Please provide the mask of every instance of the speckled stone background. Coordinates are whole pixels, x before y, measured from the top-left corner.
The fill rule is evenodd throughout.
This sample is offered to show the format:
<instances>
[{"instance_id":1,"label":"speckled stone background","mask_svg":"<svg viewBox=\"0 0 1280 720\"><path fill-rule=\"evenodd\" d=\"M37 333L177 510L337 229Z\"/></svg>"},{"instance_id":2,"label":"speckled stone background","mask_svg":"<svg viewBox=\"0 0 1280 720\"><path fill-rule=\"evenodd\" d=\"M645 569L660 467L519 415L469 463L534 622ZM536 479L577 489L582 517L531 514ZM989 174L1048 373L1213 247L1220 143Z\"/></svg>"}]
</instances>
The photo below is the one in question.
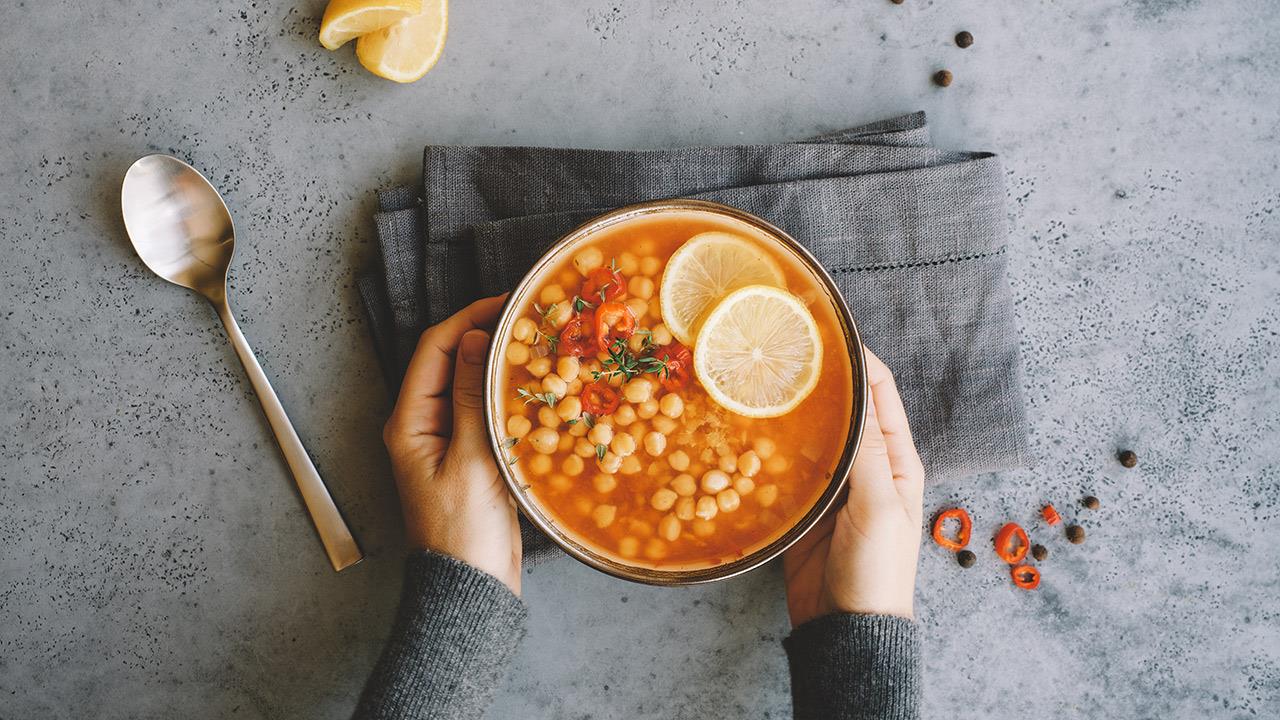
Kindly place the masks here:
<instances>
[{"instance_id":1,"label":"speckled stone background","mask_svg":"<svg viewBox=\"0 0 1280 720\"><path fill-rule=\"evenodd\" d=\"M0 616L0 718L340 718L347 714L388 630L399 584L401 530L379 431L388 406L351 280L373 260L373 189L416 179L424 143L561 144L610 147L785 140L924 108L942 146L1000 152L1008 171L1012 277L1022 329L1035 468L930 488L925 511L960 502L975 515L979 565L965 572L932 544L922 548L917 609L925 630L925 716L956 718L1272 718L1280 716L1280 178L1280 16L1271 0L1078 0L1067 2L724 0L713 2L456 1L445 59L425 80L405 88L366 75L348 49L328 54L314 40L324 3L9 0L0 11ZM789 717L788 677L779 641L787 631L778 567L708 587L671 591L623 584L564 559L525 578L533 627L490 718ZM118 183L131 160L150 151L172 152L201 168L225 194L240 228L231 294L244 328L370 557L342 576L331 573L215 316L197 297L152 278L130 252L119 216ZM1041 591L1016 591L984 540L1007 519L1022 521L1051 550ZM1034 519L1046 499L1089 529L1088 543L1075 547ZM1112 458L1119 447L1136 448L1141 464L1125 471ZM940 66L956 73L945 91L928 82ZM963 52L950 39L964 28L978 40ZM1098 512L1078 509L1086 492L1102 498Z\"/></svg>"}]
</instances>

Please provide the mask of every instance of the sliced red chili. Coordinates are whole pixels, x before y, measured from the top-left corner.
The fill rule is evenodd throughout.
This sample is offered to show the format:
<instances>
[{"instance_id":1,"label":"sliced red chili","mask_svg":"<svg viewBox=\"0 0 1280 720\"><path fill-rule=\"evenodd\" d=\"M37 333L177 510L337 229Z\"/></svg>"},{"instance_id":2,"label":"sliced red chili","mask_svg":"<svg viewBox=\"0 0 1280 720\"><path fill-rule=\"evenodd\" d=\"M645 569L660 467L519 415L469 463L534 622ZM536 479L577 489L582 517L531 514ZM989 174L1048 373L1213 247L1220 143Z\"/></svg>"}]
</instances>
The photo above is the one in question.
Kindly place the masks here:
<instances>
[{"instance_id":1,"label":"sliced red chili","mask_svg":"<svg viewBox=\"0 0 1280 720\"><path fill-rule=\"evenodd\" d=\"M690 349L677 341L669 343L654 350L653 356L665 362L665 371L659 374L659 380L664 389L669 392L678 390L686 386L691 378L693 367L693 357Z\"/></svg>"},{"instance_id":2,"label":"sliced red chili","mask_svg":"<svg viewBox=\"0 0 1280 720\"><path fill-rule=\"evenodd\" d=\"M1037 568L1029 565L1019 565L1011 569L1011 574L1014 584L1018 587L1027 590L1034 590L1040 585L1041 575Z\"/></svg>"},{"instance_id":3,"label":"sliced red chili","mask_svg":"<svg viewBox=\"0 0 1280 720\"><path fill-rule=\"evenodd\" d=\"M559 335L558 355L566 356L583 357L595 354L594 325L591 313L585 312L569 320Z\"/></svg>"},{"instance_id":4,"label":"sliced red chili","mask_svg":"<svg viewBox=\"0 0 1280 720\"><path fill-rule=\"evenodd\" d=\"M1015 523L1007 523L996 535L994 541L995 551L1000 558L1011 565L1017 565L1025 556L1029 548L1029 540L1026 531Z\"/></svg>"},{"instance_id":5,"label":"sliced red chili","mask_svg":"<svg viewBox=\"0 0 1280 720\"><path fill-rule=\"evenodd\" d=\"M963 508L953 508L942 512L937 516L932 529L932 536L936 543L946 549L953 551L959 551L966 547L970 539L972 525L971 518ZM953 519L959 521L959 527L954 540L945 536L945 522Z\"/></svg>"},{"instance_id":6,"label":"sliced red chili","mask_svg":"<svg viewBox=\"0 0 1280 720\"><path fill-rule=\"evenodd\" d=\"M600 416L612 413L619 407L620 401L617 392L603 381L596 381L584 387L581 393L581 402L583 411L594 416Z\"/></svg>"},{"instance_id":7,"label":"sliced red chili","mask_svg":"<svg viewBox=\"0 0 1280 720\"><path fill-rule=\"evenodd\" d=\"M607 352L616 340L629 338L635 332L637 323L635 317L625 304L618 302L607 302L600 305L595 314L595 330L597 346L601 350Z\"/></svg>"},{"instance_id":8,"label":"sliced red chili","mask_svg":"<svg viewBox=\"0 0 1280 720\"><path fill-rule=\"evenodd\" d=\"M1050 525L1055 525L1061 522L1061 517L1052 504L1048 504L1042 508L1041 513L1045 521Z\"/></svg>"},{"instance_id":9,"label":"sliced red chili","mask_svg":"<svg viewBox=\"0 0 1280 720\"><path fill-rule=\"evenodd\" d=\"M598 267L588 272L581 290L581 298L591 303L607 302L621 299L626 293L626 287L623 277L619 271L604 267Z\"/></svg>"}]
</instances>

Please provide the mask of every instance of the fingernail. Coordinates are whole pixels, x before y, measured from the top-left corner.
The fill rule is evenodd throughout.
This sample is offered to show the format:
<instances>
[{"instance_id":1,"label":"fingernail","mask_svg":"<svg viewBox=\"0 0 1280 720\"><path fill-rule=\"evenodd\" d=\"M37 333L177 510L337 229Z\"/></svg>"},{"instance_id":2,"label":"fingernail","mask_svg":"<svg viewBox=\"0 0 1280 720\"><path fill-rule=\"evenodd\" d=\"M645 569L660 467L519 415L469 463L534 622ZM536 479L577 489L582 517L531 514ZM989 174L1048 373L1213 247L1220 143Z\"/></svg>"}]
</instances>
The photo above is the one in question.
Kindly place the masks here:
<instances>
[{"instance_id":1,"label":"fingernail","mask_svg":"<svg viewBox=\"0 0 1280 720\"><path fill-rule=\"evenodd\" d=\"M464 334L460 346L461 355L464 361L470 364L484 364L489 342L489 336L486 332L479 330L471 330Z\"/></svg>"}]
</instances>

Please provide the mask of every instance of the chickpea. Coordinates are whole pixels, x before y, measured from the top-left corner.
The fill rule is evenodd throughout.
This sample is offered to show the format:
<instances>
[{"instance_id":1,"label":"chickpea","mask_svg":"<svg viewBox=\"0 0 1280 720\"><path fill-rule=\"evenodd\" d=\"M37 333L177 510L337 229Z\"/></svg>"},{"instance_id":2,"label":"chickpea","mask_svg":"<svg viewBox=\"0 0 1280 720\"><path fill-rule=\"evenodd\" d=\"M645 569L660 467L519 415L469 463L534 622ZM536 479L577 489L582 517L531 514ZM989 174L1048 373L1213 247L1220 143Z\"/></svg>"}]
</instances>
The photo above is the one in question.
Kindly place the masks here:
<instances>
[{"instance_id":1,"label":"chickpea","mask_svg":"<svg viewBox=\"0 0 1280 720\"><path fill-rule=\"evenodd\" d=\"M567 395L572 396L576 396L581 394L584 384L581 380L576 377L569 382L568 381L567 391Z\"/></svg>"},{"instance_id":2,"label":"chickpea","mask_svg":"<svg viewBox=\"0 0 1280 720\"><path fill-rule=\"evenodd\" d=\"M701 462L707 464L711 464L717 460L717 456L711 448L704 448L700 453L698 457Z\"/></svg>"},{"instance_id":3,"label":"chickpea","mask_svg":"<svg viewBox=\"0 0 1280 720\"><path fill-rule=\"evenodd\" d=\"M738 476L733 480L733 486L740 496L750 495L756 487L754 481L750 477Z\"/></svg>"},{"instance_id":4,"label":"chickpea","mask_svg":"<svg viewBox=\"0 0 1280 720\"><path fill-rule=\"evenodd\" d=\"M563 472L567 475L576 477L582 473L585 468L585 462L580 456L571 454L564 459L561 468Z\"/></svg>"},{"instance_id":5,"label":"chickpea","mask_svg":"<svg viewBox=\"0 0 1280 720\"><path fill-rule=\"evenodd\" d=\"M557 444L557 452L564 452L568 451L572 448L575 439L570 435L568 433L561 435Z\"/></svg>"},{"instance_id":6,"label":"chickpea","mask_svg":"<svg viewBox=\"0 0 1280 720\"><path fill-rule=\"evenodd\" d=\"M637 354L641 353L645 346L647 338L645 334L637 332L628 338L627 343L628 347L632 352Z\"/></svg>"},{"instance_id":7,"label":"chickpea","mask_svg":"<svg viewBox=\"0 0 1280 720\"><path fill-rule=\"evenodd\" d=\"M593 486L597 492L604 494L611 493L617 486L617 479L611 474L596 474L592 479Z\"/></svg>"},{"instance_id":8,"label":"chickpea","mask_svg":"<svg viewBox=\"0 0 1280 720\"><path fill-rule=\"evenodd\" d=\"M629 425L626 432L634 438L638 445L642 443L643 439L649 430L642 421L638 421Z\"/></svg>"},{"instance_id":9,"label":"chickpea","mask_svg":"<svg viewBox=\"0 0 1280 720\"><path fill-rule=\"evenodd\" d=\"M654 530L652 526L645 522L631 517L628 521L628 525L627 529L628 533L639 537L646 538L653 536Z\"/></svg>"},{"instance_id":10,"label":"chickpea","mask_svg":"<svg viewBox=\"0 0 1280 720\"><path fill-rule=\"evenodd\" d=\"M691 497L680 497L675 504L675 514L678 519L684 521L689 521L695 518L696 501Z\"/></svg>"},{"instance_id":11,"label":"chickpea","mask_svg":"<svg viewBox=\"0 0 1280 720\"><path fill-rule=\"evenodd\" d=\"M617 511L617 507L613 505L597 505L593 511L592 516L598 528L602 529L611 525L616 518Z\"/></svg>"},{"instance_id":12,"label":"chickpea","mask_svg":"<svg viewBox=\"0 0 1280 720\"><path fill-rule=\"evenodd\" d=\"M556 373L562 378L567 381L571 381L579 376L580 368L581 363L578 358L571 356L563 356L558 359L556 363Z\"/></svg>"},{"instance_id":13,"label":"chickpea","mask_svg":"<svg viewBox=\"0 0 1280 720\"><path fill-rule=\"evenodd\" d=\"M730 486L731 482L730 476L724 472L719 470L709 470L701 477L701 487L703 491L711 495L721 492Z\"/></svg>"},{"instance_id":14,"label":"chickpea","mask_svg":"<svg viewBox=\"0 0 1280 720\"><path fill-rule=\"evenodd\" d=\"M688 469L690 463L690 459L687 453L682 450L678 450L668 456L668 461L672 468L678 472L682 472ZM655 421L655 427L657 425Z\"/></svg>"},{"instance_id":15,"label":"chickpea","mask_svg":"<svg viewBox=\"0 0 1280 720\"><path fill-rule=\"evenodd\" d=\"M678 426L675 420L664 415L658 415L653 418L652 422L654 429L668 435L674 433Z\"/></svg>"},{"instance_id":16,"label":"chickpea","mask_svg":"<svg viewBox=\"0 0 1280 720\"><path fill-rule=\"evenodd\" d=\"M619 554L626 558L632 558L638 555L639 551L639 542L636 538L628 536L620 539L618 544Z\"/></svg>"},{"instance_id":17,"label":"chickpea","mask_svg":"<svg viewBox=\"0 0 1280 720\"><path fill-rule=\"evenodd\" d=\"M680 417L684 410L684 402L678 394L672 393L667 393L659 400L660 412L664 415L672 419Z\"/></svg>"},{"instance_id":18,"label":"chickpea","mask_svg":"<svg viewBox=\"0 0 1280 720\"><path fill-rule=\"evenodd\" d=\"M531 431L526 437L526 440L536 452L544 454L551 454L557 449L559 441L559 433L555 430L549 427L541 427Z\"/></svg>"},{"instance_id":19,"label":"chickpea","mask_svg":"<svg viewBox=\"0 0 1280 720\"><path fill-rule=\"evenodd\" d=\"M626 300L625 303L632 314L639 323L646 315L648 310L649 301L645 299L632 297Z\"/></svg>"},{"instance_id":20,"label":"chickpea","mask_svg":"<svg viewBox=\"0 0 1280 720\"><path fill-rule=\"evenodd\" d=\"M637 456L631 455L623 458L620 473L627 475L637 475L642 469L642 464Z\"/></svg>"},{"instance_id":21,"label":"chickpea","mask_svg":"<svg viewBox=\"0 0 1280 720\"><path fill-rule=\"evenodd\" d=\"M550 284L542 288L539 294L539 301L544 308L554 304L563 302L567 299L564 288L558 284Z\"/></svg>"},{"instance_id":22,"label":"chickpea","mask_svg":"<svg viewBox=\"0 0 1280 720\"><path fill-rule=\"evenodd\" d=\"M719 510L718 505L714 497L705 495L698 498L696 502L695 511L696 517L705 520L711 520L717 515Z\"/></svg>"},{"instance_id":23,"label":"chickpea","mask_svg":"<svg viewBox=\"0 0 1280 720\"><path fill-rule=\"evenodd\" d=\"M686 473L682 473L674 478L670 483L672 489L681 497L692 497L696 492L697 488L697 484L693 476Z\"/></svg>"},{"instance_id":24,"label":"chickpea","mask_svg":"<svg viewBox=\"0 0 1280 720\"><path fill-rule=\"evenodd\" d=\"M573 309L570 302L559 302L552 307L548 308L545 315L547 323L554 328L560 328L567 324L573 315Z\"/></svg>"},{"instance_id":25,"label":"chickpea","mask_svg":"<svg viewBox=\"0 0 1280 720\"><path fill-rule=\"evenodd\" d=\"M661 261L657 257L651 256L646 256L639 261L639 270L643 275L652 277L657 275L662 265Z\"/></svg>"},{"instance_id":26,"label":"chickpea","mask_svg":"<svg viewBox=\"0 0 1280 720\"><path fill-rule=\"evenodd\" d=\"M715 533L716 527L715 523L710 520L699 518L695 518L691 523L691 527L696 537L705 538L711 537Z\"/></svg>"},{"instance_id":27,"label":"chickpea","mask_svg":"<svg viewBox=\"0 0 1280 720\"><path fill-rule=\"evenodd\" d=\"M651 398L640 403L636 407L637 416L643 419L649 419L658 414L659 408L659 403L655 400Z\"/></svg>"},{"instance_id":28,"label":"chickpea","mask_svg":"<svg viewBox=\"0 0 1280 720\"><path fill-rule=\"evenodd\" d=\"M539 476L548 474L552 468L551 456L543 454L534 454L528 461L527 466L530 473Z\"/></svg>"},{"instance_id":29,"label":"chickpea","mask_svg":"<svg viewBox=\"0 0 1280 720\"><path fill-rule=\"evenodd\" d=\"M523 365L529 361L530 357L530 349L528 345L518 342L512 342L506 349L505 356L508 362L512 365Z\"/></svg>"},{"instance_id":30,"label":"chickpea","mask_svg":"<svg viewBox=\"0 0 1280 720\"><path fill-rule=\"evenodd\" d=\"M606 451L602 457L598 457L597 461L597 465L600 470L611 475L618 473L621 469L623 457L611 451Z\"/></svg>"},{"instance_id":31,"label":"chickpea","mask_svg":"<svg viewBox=\"0 0 1280 720\"><path fill-rule=\"evenodd\" d=\"M737 491L731 488L728 488L721 491L717 494L715 499L720 511L727 513L733 512L740 507L741 499Z\"/></svg>"},{"instance_id":32,"label":"chickpea","mask_svg":"<svg viewBox=\"0 0 1280 720\"><path fill-rule=\"evenodd\" d=\"M786 472L790 465L789 461L783 455L774 455L765 462L764 469L767 474L777 475Z\"/></svg>"},{"instance_id":33,"label":"chickpea","mask_svg":"<svg viewBox=\"0 0 1280 720\"><path fill-rule=\"evenodd\" d=\"M626 457L635 453L637 446L634 437L628 434L616 434L612 439L610 443L610 448L613 452L622 457Z\"/></svg>"},{"instance_id":34,"label":"chickpea","mask_svg":"<svg viewBox=\"0 0 1280 720\"><path fill-rule=\"evenodd\" d=\"M589 363L580 363L580 369L578 375L578 380L583 383L594 382L594 377L592 373L600 371L600 366L598 362L593 361Z\"/></svg>"},{"instance_id":35,"label":"chickpea","mask_svg":"<svg viewBox=\"0 0 1280 720\"><path fill-rule=\"evenodd\" d=\"M666 436L662 433L653 431L644 436L643 444L646 452L652 456L658 456L662 454L666 448L667 442Z\"/></svg>"},{"instance_id":36,"label":"chickpea","mask_svg":"<svg viewBox=\"0 0 1280 720\"><path fill-rule=\"evenodd\" d=\"M776 444L772 439L765 437L755 438L752 444L754 452L763 460L768 460L775 452L777 448Z\"/></svg>"},{"instance_id":37,"label":"chickpea","mask_svg":"<svg viewBox=\"0 0 1280 720\"><path fill-rule=\"evenodd\" d=\"M638 404L648 401L652 398L654 387L653 383L650 379L643 377L636 377L627 383L623 389L623 396L628 402Z\"/></svg>"},{"instance_id":38,"label":"chickpea","mask_svg":"<svg viewBox=\"0 0 1280 720\"><path fill-rule=\"evenodd\" d=\"M554 429L559 427L561 421L555 410L548 406L544 405L538 409L538 419L540 424L545 427Z\"/></svg>"},{"instance_id":39,"label":"chickpea","mask_svg":"<svg viewBox=\"0 0 1280 720\"><path fill-rule=\"evenodd\" d=\"M560 420L567 422L577 419L581 414L582 406L580 397L564 397L556 404L555 411Z\"/></svg>"},{"instance_id":40,"label":"chickpea","mask_svg":"<svg viewBox=\"0 0 1280 720\"><path fill-rule=\"evenodd\" d=\"M548 482L551 489L558 493L564 493L571 489L573 484L570 478L561 474L556 474L551 476ZM536 456L539 457L547 457L545 456Z\"/></svg>"},{"instance_id":41,"label":"chickpea","mask_svg":"<svg viewBox=\"0 0 1280 720\"><path fill-rule=\"evenodd\" d=\"M660 321L663 317L663 313L660 298L656 296L650 300L649 307L649 314L656 320Z\"/></svg>"},{"instance_id":42,"label":"chickpea","mask_svg":"<svg viewBox=\"0 0 1280 720\"><path fill-rule=\"evenodd\" d=\"M748 450L739 455L737 459L738 471L744 476L750 478L758 474L762 466L761 460L757 453L752 450Z\"/></svg>"},{"instance_id":43,"label":"chickpea","mask_svg":"<svg viewBox=\"0 0 1280 720\"><path fill-rule=\"evenodd\" d=\"M594 457L596 453L595 445L586 438L580 438L575 441L573 452L574 454L583 458L587 458Z\"/></svg>"},{"instance_id":44,"label":"chickpea","mask_svg":"<svg viewBox=\"0 0 1280 720\"><path fill-rule=\"evenodd\" d=\"M729 474L734 474L737 470L737 458L731 454L721 454L718 460L717 466L722 471Z\"/></svg>"},{"instance_id":45,"label":"chickpea","mask_svg":"<svg viewBox=\"0 0 1280 720\"><path fill-rule=\"evenodd\" d=\"M513 339L522 343L531 343L535 338L537 331L537 325L533 320L523 317L515 321L512 332Z\"/></svg>"},{"instance_id":46,"label":"chickpea","mask_svg":"<svg viewBox=\"0 0 1280 720\"><path fill-rule=\"evenodd\" d=\"M767 508L772 506L778 498L779 490L777 484L768 484L759 486L756 490L755 496L758 503L763 507Z\"/></svg>"},{"instance_id":47,"label":"chickpea","mask_svg":"<svg viewBox=\"0 0 1280 720\"><path fill-rule=\"evenodd\" d=\"M632 424L636 419L636 414L634 408L628 404L621 404L611 416L615 425L622 426L626 426Z\"/></svg>"},{"instance_id":48,"label":"chickpea","mask_svg":"<svg viewBox=\"0 0 1280 720\"><path fill-rule=\"evenodd\" d=\"M581 275L585 276L589 271L598 267L602 266L604 262L603 253L599 247L589 247L575 254L572 263Z\"/></svg>"},{"instance_id":49,"label":"chickpea","mask_svg":"<svg viewBox=\"0 0 1280 720\"><path fill-rule=\"evenodd\" d=\"M508 436L514 438L522 438L532 429L532 424L529 419L521 415L513 415L508 419L506 427Z\"/></svg>"},{"instance_id":50,"label":"chickpea","mask_svg":"<svg viewBox=\"0 0 1280 720\"><path fill-rule=\"evenodd\" d=\"M630 276L636 274L639 269L639 260L636 255L630 252L624 252L618 256L618 270L625 276Z\"/></svg>"},{"instance_id":51,"label":"chickpea","mask_svg":"<svg viewBox=\"0 0 1280 720\"><path fill-rule=\"evenodd\" d=\"M557 399L565 397L567 390L567 383L559 375L548 373L542 380L541 386L545 392L549 392L555 395Z\"/></svg>"},{"instance_id":52,"label":"chickpea","mask_svg":"<svg viewBox=\"0 0 1280 720\"><path fill-rule=\"evenodd\" d=\"M668 488L660 488L651 496L651 504L654 509L664 512L670 510L674 505L679 496L675 491Z\"/></svg>"},{"instance_id":53,"label":"chickpea","mask_svg":"<svg viewBox=\"0 0 1280 720\"><path fill-rule=\"evenodd\" d=\"M628 292L632 297L642 299L647 301L654 295L654 282L652 278L640 275L631 277L628 283ZM646 301L646 312L648 303Z\"/></svg>"},{"instance_id":54,"label":"chickpea","mask_svg":"<svg viewBox=\"0 0 1280 720\"><path fill-rule=\"evenodd\" d=\"M597 422L588 433L587 438L591 443L599 445L607 445L612 441L614 433L612 425Z\"/></svg>"},{"instance_id":55,"label":"chickpea","mask_svg":"<svg viewBox=\"0 0 1280 720\"><path fill-rule=\"evenodd\" d=\"M655 345L660 346L668 345L673 341L673 337L670 331L665 324L659 324L652 329L652 340Z\"/></svg>"},{"instance_id":56,"label":"chickpea","mask_svg":"<svg viewBox=\"0 0 1280 720\"><path fill-rule=\"evenodd\" d=\"M669 542L673 542L679 538L681 530L681 521L673 514L668 514L662 518L658 526L658 535Z\"/></svg>"},{"instance_id":57,"label":"chickpea","mask_svg":"<svg viewBox=\"0 0 1280 720\"><path fill-rule=\"evenodd\" d=\"M589 430L585 422L581 422L581 421L570 424L567 432L572 437L584 440Z\"/></svg>"},{"instance_id":58,"label":"chickpea","mask_svg":"<svg viewBox=\"0 0 1280 720\"><path fill-rule=\"evenodd\" d=\"M644 552L645 557L652 560L658 560L666 557L668 550L666 543L660 539L655 537L647 541L645 545Z\"/></svg>"},{"instance_id":59,"label":"chickpea","mask_svg":"<svg viewBox=\"0 0 1280 720\"><path fill-rule=\"evenodd\" d=\"M551 361L549 357L533 358L526 366L526 370L532 375L537 378L542 378L550 372L551 368Z\"/></svg>"}]
</instances>

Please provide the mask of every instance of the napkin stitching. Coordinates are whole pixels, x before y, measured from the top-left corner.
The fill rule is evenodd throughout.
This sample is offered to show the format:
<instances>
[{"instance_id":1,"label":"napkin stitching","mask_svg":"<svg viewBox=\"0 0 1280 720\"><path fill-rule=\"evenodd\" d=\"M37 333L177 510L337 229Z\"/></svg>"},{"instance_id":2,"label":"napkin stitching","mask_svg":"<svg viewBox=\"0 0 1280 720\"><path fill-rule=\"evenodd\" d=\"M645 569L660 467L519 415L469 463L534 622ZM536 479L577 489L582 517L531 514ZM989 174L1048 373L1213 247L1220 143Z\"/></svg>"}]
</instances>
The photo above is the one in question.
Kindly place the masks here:
<instances>
[{"instance_id":1,"label":"napkin stitching","mask_svg":"<svg viewBox=\"0 0 1280 720\"><path fill-rule=\"evenodd\" d=\"M1007 246L992 251L962 256L925 261L852 267L835 268L828 271L834 273L847 273L871 271L900 269L941 265L981 259L1001 255L1005 253Z\"/></svg>"}]
</instances>

